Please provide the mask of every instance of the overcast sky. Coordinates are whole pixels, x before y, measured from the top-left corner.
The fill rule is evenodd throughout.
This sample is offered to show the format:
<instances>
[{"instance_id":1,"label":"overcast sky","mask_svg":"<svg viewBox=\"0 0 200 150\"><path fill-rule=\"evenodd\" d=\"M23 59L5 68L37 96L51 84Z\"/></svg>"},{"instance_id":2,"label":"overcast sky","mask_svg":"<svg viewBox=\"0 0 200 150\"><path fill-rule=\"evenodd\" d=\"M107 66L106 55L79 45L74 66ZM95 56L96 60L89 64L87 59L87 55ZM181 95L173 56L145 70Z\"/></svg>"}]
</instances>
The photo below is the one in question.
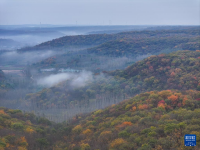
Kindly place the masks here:
<instances>
[{"instance_id":1,"label":"overcast sky","mask_svg":"<svg viewBox=\"0 0 200 150\"><path fill-rule=\"evenodd\" d=\"M87 25L110 25L108 24L117 25L200 25L200 0L0 0L0 25L15 24L40 24L40 22L43 24L59 24L66 25L70 24Z\"/></svg>"}]
</instances>

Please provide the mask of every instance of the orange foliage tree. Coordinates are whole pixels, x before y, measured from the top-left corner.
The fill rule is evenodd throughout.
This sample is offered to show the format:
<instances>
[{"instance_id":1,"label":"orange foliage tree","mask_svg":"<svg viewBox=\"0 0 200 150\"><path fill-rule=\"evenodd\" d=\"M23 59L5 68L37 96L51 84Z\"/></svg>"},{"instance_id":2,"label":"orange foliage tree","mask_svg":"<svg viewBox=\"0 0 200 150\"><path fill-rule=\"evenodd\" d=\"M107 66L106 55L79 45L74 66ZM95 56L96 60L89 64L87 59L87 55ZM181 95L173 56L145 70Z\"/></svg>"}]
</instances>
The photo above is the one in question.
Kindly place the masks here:
<instances>
[{"instance_id":1,"label":"orange foliage tree","mask_svg":"<svg viewBox=\"0 0 200 150\"><path fill-rule=\"evenodd\" d=\"M178 100L178 96L174 95L172 95L167 98L172 101L172 104L176 104Z\"/></svg>"},{"instance_id":2,"label":"orange foliage tree","mask_svg":"<svg viewBox=\"0 0 200 150\"><path fill-rule=\"evenodd\" d=\"M136 106L133 106L132 109L133 112L136 111L137 107L136 109Z\"/></svg>"},{"instance_id":3,"label":"orange foliage tree","mask_svg":"<svg viewBox=\"0 0 200 150\"><path fill-rule=\"evenodd\" d=\"M144 105L140 105L138 106L139 110L147 109L148 107L148 105L146 104L142 104Z\"/></svg>"},{"instance_id":4,"label":"orange foliage tree","mask_svg":"<svg viewBox=\"0 0 200 150\"><path fill-rule=\"evenodd\" d=\"M118 130L121 128L128 127L126 126L131 126L133 124L130 122L126 122L128 121L124 122L121 124L117 126L116 127L117 131Z\"/></svg>"}]
</instances>

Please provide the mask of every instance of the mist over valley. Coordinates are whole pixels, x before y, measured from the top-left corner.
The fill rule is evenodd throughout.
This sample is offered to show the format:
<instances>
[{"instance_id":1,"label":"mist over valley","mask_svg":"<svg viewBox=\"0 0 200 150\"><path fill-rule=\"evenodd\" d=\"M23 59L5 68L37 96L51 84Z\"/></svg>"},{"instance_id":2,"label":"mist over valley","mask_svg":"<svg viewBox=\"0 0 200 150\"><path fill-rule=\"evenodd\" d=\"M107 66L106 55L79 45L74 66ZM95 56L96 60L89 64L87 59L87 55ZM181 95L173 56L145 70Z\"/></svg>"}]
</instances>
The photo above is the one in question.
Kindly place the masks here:
<instances>
[{"instance_id":1,"label":"mist over valley","mask_svg":"<svg viewBox=\"0 0 200 150\"><path fill-rule=\"evenodd\" d=\"M16 147L32 149L50 149L58 147L73 149L93 149L98 148L103 150L111 148L117 150L118 141L121 149L136 149L144 147L141 143L142 137L146 143L146 147L150 149L156 147L156 142L149 143L154 135L155 138L162 137L156 141L166 149L170 148L161 141L168 136L174 138L172 130L168 130L168 126L173 125L173 131L193 132L199 135L199 127L195 126L195 131L191 128L194 126L189 123L192 120L194 124L198 124L200 91L200 43L199 26L82 26L35 26L34 27L26 26L0 26L2 31L0 35L6 38L0 38L0 132L3 137L0 142L6 143L5 138L12 145L17 145ZM193 115L194 117L183 116L190 121L185 122L183 118L179 118L179 114L185 113L187 111L188 115ZM173 147L179 147L177 144L172 142ZM15 143L10 142L10 137L12 137ZM177 137L177 141L180 142L182 138ZM141 138L136 140L136 134ZM22 142L30 144L23 145ZM6 148L5 143L2 148ZM49 142L53 140L57 142ZM133 140L135 144L131 144Z\"/></svg>"},{"instance_id":2,"label":"mist over valley","mask_svg":"<svg viewBox=\"0 0 200 150\"><path fill-rule=\"evenodd\" d=\"M110 71L119 70L119 69L123 70L127 67L150 56L164 53L168 53L179 50L190 50L194 51L199 49L199 38L198 27L184 27L178 28L158 27L140 28L138 27L133 31L111 34L85 34L90 30L107 30L112 28L108 26L102 27L42 27L41 32L52 34L48 32L57 30L62 31L72 29L73 32L85 31L84 35L76 35L66 36L39 44L35 46L12 50L13 51L3 51L0 55L0 64L5 76L4 84L6 84L4 91L6 97L12 97L9 103L9 100L3 101L3 97L1 98L3 105L7 106L7 102L11 108L18 108L19 103L18 101L16 106L13 98L21 99L21 103L29 103L29 108L22 104L21 109L26 107L26 110L30 110L35 109L35 102L27 102L27 94L41 92L48 88L61 87L66 84L69 93L86 88L93 91L93 96L91 100L86 96L75 98L77 102L75 104L80 105L82 101L96 101L97 97L101 97L107 101L113 97L114 83L122 88L118 94L121 95L110 102L101 104L100 108L103 108L111 104L114 104L122 100L126 97L130 97L134 95L126 93L127 87L133 90L138 83L134 86L126 85L122 86L120 82L126 82L114 76ZM12 27L8 28L11 33L5 32L7 34L24 34L23 30L27 30L29 34L33 33L39 27L28 27L18 28ZM120 31L126 29L128 30L131 26L114 27ZM36 99L43 101L43 99L50 102L49 97L40 97ZM99 106L96 106L92 109L87 106L88 111L99 109ZM97 95L104 92L105 92L106 98ZM61 95L60 102L65 101L65 98ZM100 86L96 90L91 87L93 86ZM75 115L82 112L79 110L72 115ZM113 79L113 84L109 83L111 78ZM111 89L104 89L107 85ZM74 102L74 100L69 100L69 102ZM10 96L15 93L16 96ZM37 34L41 34L39 30ZM10 30L16 31L13 33ZM58 100L56 97L56 104ZM140 31L137 29L143 29ZM71 105L70 103L66 105ZM43 107L38 108L43 109Z\"/></svg>"}]
</instances>

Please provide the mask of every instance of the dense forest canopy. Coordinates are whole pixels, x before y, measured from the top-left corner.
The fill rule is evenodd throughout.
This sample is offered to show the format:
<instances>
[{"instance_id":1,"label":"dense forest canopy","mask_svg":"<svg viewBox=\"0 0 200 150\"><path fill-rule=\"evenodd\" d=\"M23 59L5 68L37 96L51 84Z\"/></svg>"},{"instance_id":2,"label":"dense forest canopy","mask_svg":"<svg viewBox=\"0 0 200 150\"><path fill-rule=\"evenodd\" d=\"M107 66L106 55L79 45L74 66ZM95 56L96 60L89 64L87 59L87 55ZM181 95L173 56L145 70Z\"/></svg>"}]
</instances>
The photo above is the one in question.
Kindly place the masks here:
<instances>
[{"instance_id":1,"label":"dense forest canopy","mask_svg":"<svg viewBox=\"0 0 200 150\"><path fill-rule=\"evenodd\" d=\"M136 94L148 91L157 90L165 90L170 89L187 90L191 89L196 90L200 90L200 75L199 70L200 66L200 51L199 50L195 51L181 51L175 52L168 54L162 54L155 56L151 56L132 65L128 67L124 70L119 70L93 76L92 80L88 80L84 87L72 87L71 85L72 81L69 80L61 83L53 87L44 89L36 93L26 95L27 105L34 107L34 109L61 109L65 108L69 111L66 112L72 113L85 112L105 107L119 102L126 98L133 96Z\"/></svg>"},{"instance_id":2,"label":"dense forest canopy","mask_svg":"<svg viewBox=\"0 0 200 150\"><path fill-rule=\"evenodd\" d=\"M103 110L100 109L87 115L76 115L69 123L55 124L43 118L39 118L32 114L28 113L23 113L19 110L13 110L4 108L0 108L0 134L1 132L0 144L1 148L6 149L12 148L25 149L67 149L71 150L78 149L100 149L104 150L109 149L123 150L150 149L158 150L162 149L166 150L171 148L176 149L180 148L185 149L193 149L184 147L183 139L185 134L196 134L197 138L197 149L199 148L200 136L199 115L200 117L200 91L190 90L182 92L175 90L165 90L163 91L153 91L140 94L128 100L125 100L119 104L110 106Z\"/></svg>"},{"instance_id":3,"label":"dense forest canopy","mask_svg":"<svg viewBox=\"0 0 200 150\"><path fill-rule=\"evenodd\" d=\"M167 37L172 38L177 36L182 37L188 37L186 38L193 37L199 37L199 27L184 27L168 29L160 30L151 30L135 31L131 31L114 34L97 34L83 35L69 36L65 36L60 38L54 39L50 41L42 43L33 47L30 47L19 49L20 52L34 50L38 50L52 48L50 49L59 48L66 48L70 46L77 46L75 47L82 46L92 46L99 45L106 42L118 40L123 40L121 39L127 40L147 38L152 37L150 38L163 37Z\"/></svg>"},{"instance_id":4,"label":"dense forest canopy","mask_svg":"<svg viewBox=\"0 0 200 150\"><path fill-rule=\"evenodd\" d=\"M34 47L17 50L20 52L35 51L41 51L50 50L54 51L59 52L58 54L36 62L31 66L34 68L40 69L43 68L71 68L79 70L89 70L93 72L98 73L102 71L109 71L119 69L123 69L133 63L137 61L147 57L151 55L157 55L163 53L168 53L179 50L190 50L194 51L200 49L200 38L199 31L197 27L192 27L188 28L180 27L180 29L175 28L170 30L155 30L133 31L126 32L115 34L95 34L87 35L67 36L47 42L38 45Z\"/></svg>"},{"instance_id":5,"label":"dense forest canopy","mask_svg":"<svg viewBox=\"0 0 200 150\"><path fill-rule=\"evenodd\" d=\"M165 26L157 27L142 28L133 31L119 32L125 29L116 27L117 31L106 31L107 34L97 34L105 31L91 31L91 34L66 36L55 39L30 47L26 47L13 51L1 51L0 58L0 150L9 150L13 149L24 150L124 150L163 150L176 149L187 150L200 148L200 120L200 39L199 26ZM195 134L197 137L197 147L184 147L184 134ZM48 29L46 31L42 28L42 32L49 32Z\"/></svg>"}]
</instances>

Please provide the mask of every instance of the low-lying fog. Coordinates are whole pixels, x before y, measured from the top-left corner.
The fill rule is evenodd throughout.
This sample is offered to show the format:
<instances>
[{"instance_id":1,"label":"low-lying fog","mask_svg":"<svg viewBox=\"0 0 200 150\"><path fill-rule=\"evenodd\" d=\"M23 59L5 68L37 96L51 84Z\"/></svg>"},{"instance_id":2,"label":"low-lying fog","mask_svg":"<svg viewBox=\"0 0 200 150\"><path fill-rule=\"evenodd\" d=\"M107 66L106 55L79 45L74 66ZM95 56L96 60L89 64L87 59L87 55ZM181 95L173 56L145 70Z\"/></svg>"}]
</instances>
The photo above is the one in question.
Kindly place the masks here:
<instances>
[{"instance_id":1,"label":"low-lying fog","mask_svg":"<svg viewBox=\"0 0 200 150\"><path fill-rule=\"evenodd\" d=\"M0 98L0 105L10 108L16 109L20 109L30 111L32 110L32 106L27 107L27 102L25 98L26 94L33 93L40 91L44 88L49 88L57 85L67 80L69 84L69 88L81 88L88 85L90 86L90 83L94 83L98 80L108 78L101 74L99 75L94 75L95 71L98 70L97 72L114 70L117 69L123 69L134 62L150 56L150 54L141 55L132 57L133 56L125 57L127 56L120 57L110 56L104 55L90 54L80 48L76 49L66 49L66 51L52 50L33 51L20 53L15 50L21 47L34 45L66 35L70 35L87 34L86 32L92 32L92 30L81 29L78 31L71 31L62 29L64 30L56 30L56 32L47 33L27 34L21 33L13 35L9 34L5 35L0 34L0 38L16 40L16 44L6 48L11 51L0 52L0 69L4 68L9 70L11 66L11 68L16 71L17 67L22 68L17 71L22 71L18 73L24 73L22 70L28 66L36 72L35 74L32 74L28 77L22 75L17 76L15 72L11 75L7 77L8 82L11 87L4 96ZM33 109L46 114L47 117L53 113L59 115L60 113L66 115L66 111L68 116L65 116L62 120L62 118L58 121L63 121L63 119L68 119L79 113L89 112L97 109L105 107L111 104L116 103L124 99L123 95L119 94L119 98L112 98L108 103L106 98L110 96L109 95L102 100L102 102L98 101L95 103L91 103L91 108L64 110L58 109L51 110L45 111L47 110ZM42 68L45 69L45 65L44 67L43 64L37 63L52 56L58 56L55 65L50 64L46 64L47 65L46 69L52 68L57 71L51 72L38 72L38 70ZM59 73L59 69L63 68L65 69L69 68L82 71L76 73L71 73L67 72ZM36 63L36 68L31 64ZM56 116L55 118L48 118L55 121ZM10 73L7 70L6 75ZM60 67L63 65L65 67ZM100 30L103 31L103 28Z\"/></svg>"},{"instance_id":2,"label":"low-lying fog","mask_svg":"<svg viewBox=\"0 0 200 150\"><path fill-rule=\"evenodd\" d=\"M49 57L53 56L57 54L61 54L63 52L57 52L49 50L44 50L46 51L29 52L19 53L16 51L9 51L2 54L0 54L0 62L1 66L5 65L22 66L27 66L25 65L35 63L37 62L45 59Z\"/></svg>"},{"instance_id":3,"label":"low-lying fog","mask_svg":"<svg viewBox=\"0 0 200 150\"><path fill-rule=\"evenodd\" d=\"M5 43L3 44L0 43L0 50L13 50L25 47L37 45L44 42L61 37L69 35L79 35L94 34L117 33L125 31L139 30L143 30L150 26L69 26L49 25L43 25L39 24L41 25L13 25L7 26L1 25L0 28L0 39L9 39L14 40L17 44L18 45L15 44L9 45Z\"/></svg>"},{"instance_id":4,"label":"low-lying fog","mask_svg":"<svg viewBox=\"0 0 200 150\"><path fill-rule=\"evenodd\" d=\"M61 82L68 80L72 81L71 82L70 86L73 88L77 88L80 87L85 86L88 81L93 81L93 77L92 72L86 71L82 71L79 73L64 73L52 74L41 78L36 81L38 85L40 85L46 88L47 87L51 87L56 85Z\"/></svg>"}]
</instances>

